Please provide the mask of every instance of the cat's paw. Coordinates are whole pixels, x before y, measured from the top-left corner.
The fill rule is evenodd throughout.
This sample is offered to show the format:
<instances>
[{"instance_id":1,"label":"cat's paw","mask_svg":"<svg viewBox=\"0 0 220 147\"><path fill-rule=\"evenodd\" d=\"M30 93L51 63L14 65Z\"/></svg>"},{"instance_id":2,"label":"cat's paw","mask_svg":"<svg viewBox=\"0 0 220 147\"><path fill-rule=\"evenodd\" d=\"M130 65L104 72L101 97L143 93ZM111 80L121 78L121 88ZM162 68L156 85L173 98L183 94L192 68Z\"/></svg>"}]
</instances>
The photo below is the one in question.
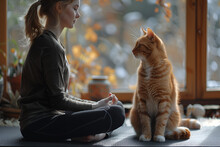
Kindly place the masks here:
<instances>
[{"instance_id":1,"label":"cat's paw","mask_svg":"<svg viewBox=\"0 0 220 147\"><path fill-rule=\"evenodd\" d=\"M161 142L165 142L165 137L160 135L156 135L158 136L154 136L154 141Z\"/></svg>"},{"instance_id":2,"label":"cat's paw","mask_svg":"<svg viewBox=\"0 0 220 147\"><path fill-rule=\"evenodd\" d=\"M139 137L139 141L143 141L147 142L151 140L151 137L145 137L145 135L143 134Z\"/></svg>"}]
</instances>

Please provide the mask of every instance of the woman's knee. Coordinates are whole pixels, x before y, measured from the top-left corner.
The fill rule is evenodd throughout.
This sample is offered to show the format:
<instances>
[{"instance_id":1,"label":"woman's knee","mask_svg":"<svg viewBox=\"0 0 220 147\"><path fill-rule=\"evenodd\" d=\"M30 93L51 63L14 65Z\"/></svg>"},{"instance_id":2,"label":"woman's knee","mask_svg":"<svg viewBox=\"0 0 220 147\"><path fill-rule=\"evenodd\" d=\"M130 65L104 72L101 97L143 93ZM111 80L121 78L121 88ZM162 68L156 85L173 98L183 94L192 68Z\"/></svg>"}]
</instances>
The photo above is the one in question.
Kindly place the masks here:
<instances>
[{"instance_id":1,"label":"woman's knee","mask_svg":"<svg viewBox=\"0 0 220 147\"><path fill-rule=\"evenodd\" d=\"M123 107L117 105L113 105L109 110L109 113L111 117L112 121L112 126L113 128L117 128L121 126L124 122L125 118L125 112Z\"/></svg>"},{"instance_id":2,"label":"woman's knee","mask_svg":"<svg viewBox=\"0 0 220 147\"><path fill-rule=\"evenodd\" d=\"M117 105L122 107L124 110L124 107L121 101L119 101L118 100Z\"/></svg>"}]
</instances>

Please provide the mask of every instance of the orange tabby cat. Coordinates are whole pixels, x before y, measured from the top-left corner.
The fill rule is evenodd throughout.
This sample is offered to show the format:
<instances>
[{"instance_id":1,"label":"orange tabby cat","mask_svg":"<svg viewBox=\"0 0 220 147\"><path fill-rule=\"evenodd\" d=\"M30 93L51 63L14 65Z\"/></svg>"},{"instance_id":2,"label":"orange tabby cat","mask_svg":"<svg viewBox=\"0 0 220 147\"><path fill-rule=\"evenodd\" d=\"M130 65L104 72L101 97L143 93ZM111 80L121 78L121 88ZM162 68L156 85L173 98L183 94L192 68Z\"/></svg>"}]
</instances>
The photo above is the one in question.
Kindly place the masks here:
<instances>
[{"instance_id":1,"label":"orange tabby cat","mask_svg":"<svg viewBox=\"0 0 220 147\"><path fill-rule=\"evenodd\" d=\"M165 138L170 139L188 139L190 136L190 132L188 128L184 127L179 127L181 122L180 113L178 105L178 87L177 82L173 73L172 65L168 59L166 51L164 44L160 38L148 27L147 32L143 29L144 35L137 40L136 45L132 51L135 57L141 60L140 65L138 69L138 81L137 88L134 94L133 102L133 106L130 112L130 117L131 123L140 141L149 141L152 139L159 142L164 142ZM200 124L194 121L193 129L200 128ZM181 123L188 125L190 121L185 120Z\"/></svg>"}]
</instances>

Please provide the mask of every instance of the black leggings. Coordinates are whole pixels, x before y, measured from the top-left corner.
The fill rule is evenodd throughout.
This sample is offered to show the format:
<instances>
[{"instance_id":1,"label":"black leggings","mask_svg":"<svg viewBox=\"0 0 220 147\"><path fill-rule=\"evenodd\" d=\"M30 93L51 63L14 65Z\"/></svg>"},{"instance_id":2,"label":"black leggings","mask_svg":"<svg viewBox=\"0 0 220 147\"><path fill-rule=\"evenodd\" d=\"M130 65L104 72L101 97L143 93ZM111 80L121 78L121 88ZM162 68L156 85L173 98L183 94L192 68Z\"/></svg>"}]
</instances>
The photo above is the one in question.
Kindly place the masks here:
<instances>
[{"instance_id":1,"label":"black leggings","mask_svg":"<svg viewBox=\"0 0 220 147\"><path fill-rule=\"evenodd\" d=\"M101 133L105 133L110 132L116 129L121 126L124 122L125 118L125 112L123 106L120 101L118 104L104 107L102 107L92 110L88 110L76 112L69 112L64 115L56 115L58 116L44 118L33 123L26 127L22 130L21 131L22 134L25 139L34 140L63 140L76 137L80 137L84 136L93 135Z\"/></svg>"}]
</instances>

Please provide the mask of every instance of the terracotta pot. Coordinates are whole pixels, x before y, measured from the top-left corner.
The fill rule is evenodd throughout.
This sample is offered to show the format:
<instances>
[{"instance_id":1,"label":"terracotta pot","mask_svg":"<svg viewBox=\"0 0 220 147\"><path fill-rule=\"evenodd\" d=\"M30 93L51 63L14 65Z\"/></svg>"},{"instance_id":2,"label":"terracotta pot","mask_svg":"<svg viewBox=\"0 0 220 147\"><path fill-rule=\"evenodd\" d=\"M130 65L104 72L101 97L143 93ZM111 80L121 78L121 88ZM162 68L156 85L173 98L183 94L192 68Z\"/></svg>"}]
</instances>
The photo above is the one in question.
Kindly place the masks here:
<instances>
[{"instance_id":1,"label":"terracotta pot","mask_svg":"<svg viewBox=\"0 0 220 147\"><path fill-rule=\"evenodd\" d=\"M13 118L19 118L21 110L17 108L3 107L2 106L1 111L2 111L4 116L6 117Z\"/></svg>"},{"instance_id":2,"label":"terracotta pot","mask_svg":"<svg viewBox=\"0 0 220 147\"><path fill-rule=\"evenodd\" d=\"M15 90L20 91L21 79L21 75L19 75L15 77L7 77L7 80L10 82L13 93L14 93L17 91Z\"/></svg>"}]
</instances>

